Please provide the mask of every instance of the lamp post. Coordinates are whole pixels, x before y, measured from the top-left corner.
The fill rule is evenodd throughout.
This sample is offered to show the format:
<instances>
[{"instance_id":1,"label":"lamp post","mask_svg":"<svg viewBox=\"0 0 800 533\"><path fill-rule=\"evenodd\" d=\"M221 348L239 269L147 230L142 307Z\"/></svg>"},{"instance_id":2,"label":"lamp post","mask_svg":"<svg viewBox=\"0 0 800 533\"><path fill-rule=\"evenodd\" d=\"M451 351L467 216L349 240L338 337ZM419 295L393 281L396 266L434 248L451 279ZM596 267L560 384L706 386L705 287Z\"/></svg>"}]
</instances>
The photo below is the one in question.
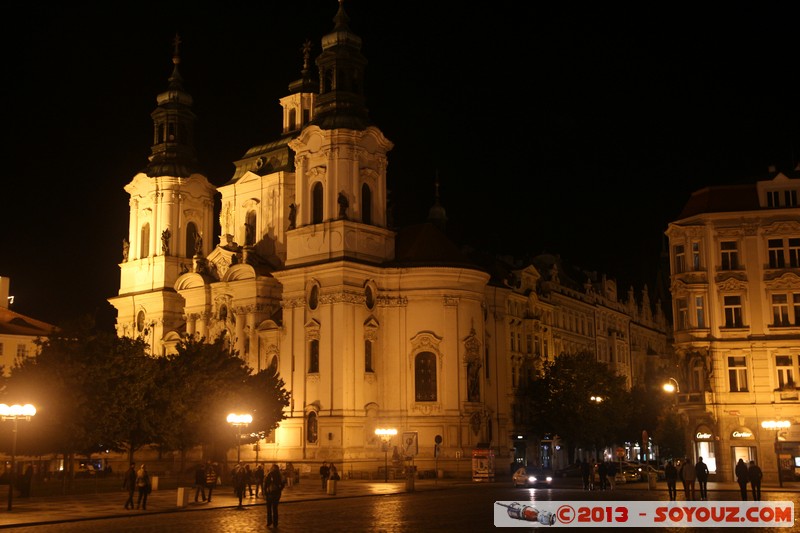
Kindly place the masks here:
<instances>
[{"instance_id":1,"label":"lamp post","mask_svg":"<svg viewBox=\"0 0 800 533\"><path fill-rule=\"evenodd\" d=\"M9 486L7 510L12 511L13 492L15 483L15 460L17 436L18 422L19 419L29 420L36 414L36 410L34 406L30 404L26 404L23 406L16 404L10 406L5 404L0 404L0 416L4 421L9 420L13 421L12 438L11 469L9 480Z\"/></svg>"},{"instance_id":2,"label":"lamp post","mask_svg":"<svg viewBox=\"0 0 800 533\"><path fill-rule=\"evenodd\" d=\"M761 423L762 428L772 431L775 431L775 440L774 444L776 457L776 463L779 486L783 488L782 482L782 478L780 464L780 455L779 450L780 446L779 441L779 430L791 427L791 422L787 420L766 420Z\"/></svg>"},{"instance_id":3,"label":"lamp post","mask_svg":"<svg viewBox=\"0 0 800 533\"><path fill-rule=\"evenodd\" d=\"M252 423L252 415L248 414L240 414L230 413L227 417L227 422L237 429L237 463L240 463L240 452L241 432L241 428L246 426Z\"/></svg>"},{"instance_id":4,"label":"lamp post","mask_svg":"<svg viewBox=\"0 0 800 533\"><path fill-rule=\"evenodd\" d=\"M397 434L397 429L393 428L375 428L375 434L381 438L382 442L382 448L385 454L385 483L388 482L388 453L389 447L392 437Z\"/></svg>"}]
</instances>

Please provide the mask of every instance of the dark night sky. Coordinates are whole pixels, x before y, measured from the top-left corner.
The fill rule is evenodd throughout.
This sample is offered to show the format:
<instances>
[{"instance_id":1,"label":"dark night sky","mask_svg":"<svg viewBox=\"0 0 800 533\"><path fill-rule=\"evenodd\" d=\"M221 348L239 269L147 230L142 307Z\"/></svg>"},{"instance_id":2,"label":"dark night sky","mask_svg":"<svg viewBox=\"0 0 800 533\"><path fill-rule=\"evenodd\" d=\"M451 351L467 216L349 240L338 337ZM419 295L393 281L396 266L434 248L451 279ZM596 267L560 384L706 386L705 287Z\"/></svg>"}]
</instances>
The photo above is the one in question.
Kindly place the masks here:
<instances>
[{"instance_id":1,"label":"dark night sky","mask_svg":"<svg viewBox=\"0 0 800 533\"><path fill-rule=\"evenodd\" d=\"M389 155L388 179L399 223L421 222L433 202L435 175L439 174L441 198L456 240L487 251L520 255L556 252L570 263L617 278L622 293L630 285L652 284L664 232L694 190L710 185L751 182L764 176L770 163L787 170L800 158L800 110L796 16L787 4L761 3L700 12L695 4L668 3L616 9L606 4L587 11L578 3L496 2L395 2L346 0L351 29L362 38L367 65L367 102L372 120L396 146ZM301 70L301 44L308 37L318 53L321 36L333 28L335 0L299 0L288 2L212 2L204 8L193 2L119 2L85 7L60 3L9 7L2 23L4 158L0 206L0 276L10 276L15 311L55 323L74 315L110 311L106 299L118 291L122 237L127 236L128 208L124 186L145 166L151 143L151 113L171 71L172 37L181 34L181 71L198 117L198 151L212 184L221 185L232 176L233 164L250 146L274 139L280 131L280 99Z\"/></svg>"}]
</instances>

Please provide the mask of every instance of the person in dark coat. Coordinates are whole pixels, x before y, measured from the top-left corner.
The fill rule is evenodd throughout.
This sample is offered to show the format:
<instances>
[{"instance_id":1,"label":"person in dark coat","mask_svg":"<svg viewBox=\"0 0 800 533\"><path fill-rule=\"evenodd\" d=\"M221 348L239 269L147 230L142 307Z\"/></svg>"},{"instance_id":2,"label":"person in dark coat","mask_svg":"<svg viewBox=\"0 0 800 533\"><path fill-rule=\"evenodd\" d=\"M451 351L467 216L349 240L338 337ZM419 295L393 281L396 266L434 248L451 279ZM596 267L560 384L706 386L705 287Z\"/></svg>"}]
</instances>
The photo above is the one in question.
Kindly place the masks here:
<instances>
[{"instance_id":1,"label":"person in dark coat","mask_svg":"<svg viewBox=\"0 0 800 533\"><path fill-rule=\"evenodd\" d=\"M128 497L125 503L125 509L134 510L134 494L136 487L137 473L135 467L135 463L130 463L130 467L125 473L123 479L123 484L122 488L128 492Z\"/></svg>"},{"instance_id":2,"label":"person in dark coat","mask_svg":"<svg viewBox=\"0 0 800 533\"><path fill-rule=\"evenodd\" d=\"M607 485L607 481L608 473L607 465L604 461L599 463L598 468L598 474L599 480L600 490L605 490Z\"/></svg>"},{"instance_id":3,"label":"person in dark coat","mask_svg":"<svg viewBox=\"0 0 800 533\"><path fill-rule=\"evenodd\" d=\"M323 491L327 491L327 482L330 474L330 470L327 462L323 462L319 470L320 478L321 476L322 487Z\"/></svg>"},{"instance_id":4,"label":"person in dark coat","mask_svg":"<svg viewBox=\"0 0 800 533\"><path fill-rule=\"evenodd\" d=\"M709 471L707 467L706 463L703 462L703 458L699 456L698 461L695 465L696 477L699 485L700 493L700 499L703 501L707 501L707 484L709 475Z\"/></svg>"},{"instance_id":5,"label":"person in dark coat","mask_svg":"<svg viewBox=\"0 0 800 533\"><path fill-rule=\"evenodd\" d=\"M748 468L747 466L740 457L735 468L735 472L738 484L739 484L742 501L747 501Z\"/></svg>"},{"instance_id":6,"label":"person in dark coat","mask_svg":"<svg viewBox=\"0 0 800 533\"><path fill-rule=\"evenodd\" d=\"M235 495L238 499L238 507L239 509L243 508L242 501L247 488L247 472L241 463L238 463L232 471L232 481Z\"/></svg>"},{"instance_id":7,"label":"person in dark coat","mask_svg":"<svg viewBox=\"0 0 800 533\"><path fill-rule=\"evenodd\" d=\"M255 497L258 498L259 496L259 492L262 488L264 482L265 476L265 472L263 463L259 463L253 473L255 485Z\"/></svg>"},{"instance_id":8,"label":"person in dark coat","mask_svg":"<svg viewBox=\"0 0 800 533\"><path fill-rule=\"evenodd\" d=\"M587 461L583 459L580 464L582 480L583 482L583 486L584 490L590 490L589 480L590 476L590 471L591 467Z\"/></svg>"},{"instance_id":9,"label":"person in dark coat","mask_svg":"<svg viewBox=\"0 0 800 533\"><path fill-rule=\"evenodd\" d=\"M277 464L273 464L264 480L263 492L266 498L267 514L267 527L273 526L278 527L278 506L281 496L282 491L285 486L285 482L282 477L280 470Z\"/></svg>"},{"instance_id":10,"label":"person in dark coat","mask_svg":"<svg viewBox=\"0 0 800 533\"><path fill-rule=\"evenodd\" d=\"M207 462L205 471L206 473L206 488L208 491L207 501L210 503L212 500L212 493L217 484L218 475L216 471L215 467L210 461Z\"/></svg>"},{"instance_id":11,"label":"person in dark coat","mask_svg":"<svg viewBox=\"0 0 800 533\"><path fill-rule=\"evenodd\" d=\"M762 471L758 465L751 459L748 469L748 478L751 485L752 493L754 501L761 501L761 482L763 475Z\"/></svg>"},{"instance_id":12,"label":"person in dark coat","mask_svg":"<svg viewBox=\"0 0 800 533\"><path fill-rule=\"evenodd\" d=\"M677 495L677 490L678 470L674 465L673 461L669 461L665 467L665 479L667 484L669 496L670 501L676 501Z\"/></svg>"},{"instance_id":13,"label":"person in dark coat","mask_svg":"<svg viewBox=\"0 0 800 533\"><path fill-rule=\"evenodd\" d=\"M205 489L206 485L206 472L204 467L200 462L195 469L195 488L196 488L194 501L198 503L198 497L202 495L202 501L205 502L206 500L206 493Z\"/></svg>"}]
</instances>

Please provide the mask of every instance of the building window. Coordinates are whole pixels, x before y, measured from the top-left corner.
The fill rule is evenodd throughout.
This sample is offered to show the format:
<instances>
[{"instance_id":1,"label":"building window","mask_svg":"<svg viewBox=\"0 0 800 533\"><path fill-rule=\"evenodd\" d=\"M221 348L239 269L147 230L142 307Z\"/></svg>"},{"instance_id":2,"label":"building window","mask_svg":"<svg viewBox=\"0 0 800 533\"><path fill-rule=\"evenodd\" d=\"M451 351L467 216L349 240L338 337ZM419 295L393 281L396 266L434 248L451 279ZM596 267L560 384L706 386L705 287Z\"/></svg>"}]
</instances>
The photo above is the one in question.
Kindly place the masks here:
<instances>
[{"instance_id":1,"label":"building window","mask_svg":"<svg viewBox=\"0 0 800 533\"><path fill-rule=\"evenodd\" d=\"M790 388L795 387L796 368L794 364L793 357L789 355L778 355L776 358L777 381L779 389Z\"/></svg>"},{"instance_id":2,"label":"building window","mask_svg":"<svg viewBox=\"0 0 800 533\"><path fill-rule=\"evenodd\" d=\"M415 400L419 402L433 401L437 401L437 381L436 358L435 354L428 352L420 352L415 358Z\"/></svg>"},{"instance_id":3,"label":"building window","mask_svg":"<svg viewBox=\"0 0 800 533\"><path fill-rule=\"evenodd\" d=\"M730 392L748 392L746 361L746 357L742 356L736 357L728 357L728 369Z\"/></svg>"},{"instance_id":4,"label":"building window","mask_svg":"<svg viewBox=\"0 0 800 533\"><path fill-rule=\"evenodd\" d=\"M247 212L246 216L245 227L245 245L250 246L254 245L256 241L256 225L257 221L256 212L253 210Z\"/></svg>"},{"instance_id":5,"label":"building window","mask_svg":"<svg viewBox=\"0 0 800 533\"><path fill-rule=\"evenodd\" d=\"M692 365L689 377L689 391L699 392L704 390L704 366L702 360L695 360Z\"/></svg>"},{"instance_id":6,"label":"building window","mask_svg":"<svg viewBox=\"0 0 800 533\"><path fill-rule=\"evenodd\" d=\"M316 310L319 304L319 287L316 283L311 285L309 289L308 300L308 306L311 311Z\"/></svg>"},{"instance_id":7,"label":"building window","mask_svg":"<svg viewBox=\"0 0 800 533\"><path fill-rule=\"evenodd\" d=\"M701 265L700 242L694 242L691 244L692 252L692 267L693 271L698 271L701 269Z\"/></svg>"},{"instance_id":8,"label":"building window","mask_svg":"<svg viewBox=\"0 0 800 533\"><path fill-rule=\"evenodd\" d=\"M307 417L307 443L317 443L318 439L318 420L316 412L310 412Z\"/></svg>"},{"instance_id":9,"label":"building window","mask_svg":"<svg viewBox=\"0 0 800 533\"><path fill-rule=\"evenodd\" d=\"M141 228L140 237L140 258L145 258L149 256L149 240L150 228L149 223L145 223Z\"/></svg>"},{"instance_id":10,"label":"building window","mask_svg":"<svg viewBox=\"0 0 800 533\"><path fill-rule=\"evenodd\" d=\"M318 182L314 184L312 191L312 224L320 224L323 220L323 187L321 183Z\"/></svg>"},{"instance_id":11,"label":"building window","mask_svg":"<svg viewBox=\"0 0 800 533\"><path fill-rule=\"evenodd\" d=\"M771 302L773 318L772 326L790 326L789 317L789 313L788 294L773 294L771 298Z\"/></svg>"},{"instance_id":12,"label":"building window","mask_svg":"<svg viewBox=\"0 0 800 533\"><path fill-rule=\"evenodd\" d=\"M725 320L725 328L739 328L743 327L741 297L739 296L724 296L723 300L723 304Z\"/></svg>"},{"instance_id":13,"label":"building window","mask_svg":"<svg viewBox=\"0 0 800 533\"><path fill-rule=\"evenodd\" d=\"M202 251L198 248L196 251L196 244L198 244L196 240L199 236L197 229L197 227L193 222L189 222L186 227L185 236L185 257L189 258L194 256L196 253L200 253Z\"/></svg>"},{"instance_id":14,"label":"building window","mask_svg":"<svg viewBox=\"0 0 800 533\"><path fill-rule=\"evenodd\" d=\"M1 341L0 343L0 356L3 356L4 354L4 345Z\"/></svg>"},{"instance_id":15,"label":"building window","mask_svg":"<svg viewBox=\"0 0 800 533\"><path fill-rule=\"evenodd\" d=\"M510 351L515 351L515 334L512 330L510 333Z\"/></svg>"},{"instance_id":16,"label":"building window","mask_svg":"<svg viewBox=\"0 0 800 533\"><path fill-rule=\"evenodd\" d=\"M792 296L793 323L796 326L800 326L800 293L793 293Z\"/></svg>"},{"instance_id":17,"label":"building window","mask_svg":"<svg viewBox=\"0 0 800 533\"><path fill-rule=\"evenodd\" d=\"M697 328L701 329L705 328L704 300L704 296L695 296L695 302L696 322Z\"/></svg>"},{"instance_id":18,"label":"building window","mask_svg":"<svg viewBox=\"0 0 800 533\"><path fill-rule=\"evenodd\" d=\"M527 350L526 350L528 354L532 354L533 352L533 338L531 334L527 334L526 337L526 345Z\"/></svg>"},{"instance_id":19,"label":"building window","mask_svg":"<svg viewBox=\"0 0 800 533\"><path fill-rule=\"evenodd\" d=\"M769 268L776 269L781 268L785 268L785 259L782 239L769 239L768 242Z\"/></svg>"},{"instance_id":20,"label":"building window","mask_svg":"<svg viewBox=\"0 0 800 533\"><path fill-rule=\"evenodd\" d=\"M721 249L721 269L726 271L731 270L739 270L738 259L738 252L737 243L734 241L725 241L720 243Z\"/></svg>"},{"instance_id":21,"label":"building window","mask_svg":"<svg viewBox=\"0 0 800 533\"><path fill-rule=\"evenodd\" d=\"M309 344L309 373L319 373L319 339L312 339Z\"/></svg>"},{"instance_id":22,"label":"building window","mask_svg":"<svg viewBox=\"0 0 800 533\"><path fill-rule=\"evenodd\" d=\"M685 249L683 245L677 245L674 247L675 267L675 273L678 274L685 272L686 268Z\"/></svg>"},{"instance_id":23,"label":"building window","mask_svg":"<svg viewBox=\"0 0 800 533\"><path fill-rule=\"evenodd\" d=\"M16 357L21 358L25 358L27 355L28 350L27 349L27 345L23 344L18 344L17 347L16 353Z\"/></svg>"},{"instance_id":24,"label":"building window","mask_svg":"<svg viewBox=\"0 0 800 533\"><path fill-rule=\"evenodd\" d=\"M365 358L364 363L366 372L374 372L373 363L373 342L368 339L364 341Z\"/></svg>"},{"instance_id":25,"label":"building window","mask_svg":"<svg viewBox=\"0 0 800 533\"><path fill-rule=\"evenodd\" d=\"M288 127L290 131L295 130L297 127L297 122L296 124L297 116L297 112L295 108L289 110L288 119Z\"/></svg>"},{"instance_id":26,"label":"building window","mask_svg":"<svg viewBox=\"0 0 800 533\"><path fill-rule=\"evenodd\" d=\"M372 224L372 205L371 190L366 183L362 185L361 194L361 216L363 224Z\"/></svg>"},{"instance_id":27,"label":"building window","mask_svg":"<svg viewBox=\"0 0 800 533\"><path fill-rule=\"evenodd\" d=\"M769 191L766 193L767 199L767 207L779 207L780 203L780 191Z\"/></svg>"},{"instance_id":28,"label":"building window","mask_svg":"<svg viewBox=\"0 0 800 533\"><path fill-rule=\"evenodd\" d=\"M788 248L789 264L790 268L800 268L800 238L789 238L788 241Z\"/></svg>"},{"instance_id":29,"label":"building window","mask_svg":"<svg viewBox=\"0 0 800 533\"><path fill-rule=\"evenodd\" d=\"M678 330L685 330L689 328L688 321L688 307L686 298L678 298L676 301L676 321Z\"/></svg>"},{"instance_id":30,"label":"building window","mask_svg":"<svg viewBox=\"0 0 800 533\"><path fill-rule=\"evenodd\" d=\"M797 191L793 189L784 191L785 207L797 207Z\"/></svg>"}]
</instances>

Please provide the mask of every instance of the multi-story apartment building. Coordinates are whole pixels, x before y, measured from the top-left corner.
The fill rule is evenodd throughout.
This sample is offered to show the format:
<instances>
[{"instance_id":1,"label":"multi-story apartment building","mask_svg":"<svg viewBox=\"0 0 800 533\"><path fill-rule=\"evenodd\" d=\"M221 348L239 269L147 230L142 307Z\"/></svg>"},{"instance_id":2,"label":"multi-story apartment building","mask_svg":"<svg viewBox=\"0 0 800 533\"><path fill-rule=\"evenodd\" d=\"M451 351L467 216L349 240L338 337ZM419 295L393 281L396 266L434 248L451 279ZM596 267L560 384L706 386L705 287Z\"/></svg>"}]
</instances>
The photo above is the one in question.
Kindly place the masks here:
<instances>
[{"instance_id":1,"label":"multi-story apartment building","mask_svg":"<svg viewBox=\"0 0 800 533\"><path fill-rule=\"evenodd\" d=\"M800 372L800 210L800 167L783 174L770 167L769 178L754 184L703 188L692 195L679 217L666 230L670 245L671 283L674 318L674 343L677 359L674 379L678 386L677 405L688 423L693 459L701 456L719 480L734 480L734 467L739 458L760 464L767 480L777 481L779 462L783 480L794 476L800 451L800 391L797 387Z\"/></svg>"},{"instance_id":2,"label":"multi-story apartment building","mask_svg":"<svg viewBox=\"0 0 800 533\"><path fill-rule=\"evenodd\" d=\"M10 309L11 298L10 293L10 279L6 277L0 277L0 366L5 376L9 375L12 368L17 360L37 353L38 347L35 342L38 338L48 336L55 327L42 321L31 318L15 312Z\"/></svg>"},{"instance_id":3,"label":"multi-story apartment building","mask_svg":"<svg viewBox=\"0 0 800 533\"><path fill-rule=\"evenodd\" d=\"M628 388L644 384L647 373L661 368L671 355L668 320L658 301L654 308L646 286L637 302L634 289L630 288L625 301L619 300L616 281L603 276L598 279L594 273L577 273L587 277L583 283L573 279L557 256L544 254L537 257L527 266L513 270L500 284L491 282L486 292L487 314L487 354L500 362L500 374L506 374L502 412L511 405L510 422L514 462L519 464L531 460L556 468L564 466L574 458L566 456L566 446L559 451L553 442L555 435L528 434L525 414L515 406L515 394L526 372L538 372L545 361L550 361L562 354L590 353L616 373L626 378ZM638 450L629 442L628 456L638 456Z\"/></svg>"}]
</instances>

